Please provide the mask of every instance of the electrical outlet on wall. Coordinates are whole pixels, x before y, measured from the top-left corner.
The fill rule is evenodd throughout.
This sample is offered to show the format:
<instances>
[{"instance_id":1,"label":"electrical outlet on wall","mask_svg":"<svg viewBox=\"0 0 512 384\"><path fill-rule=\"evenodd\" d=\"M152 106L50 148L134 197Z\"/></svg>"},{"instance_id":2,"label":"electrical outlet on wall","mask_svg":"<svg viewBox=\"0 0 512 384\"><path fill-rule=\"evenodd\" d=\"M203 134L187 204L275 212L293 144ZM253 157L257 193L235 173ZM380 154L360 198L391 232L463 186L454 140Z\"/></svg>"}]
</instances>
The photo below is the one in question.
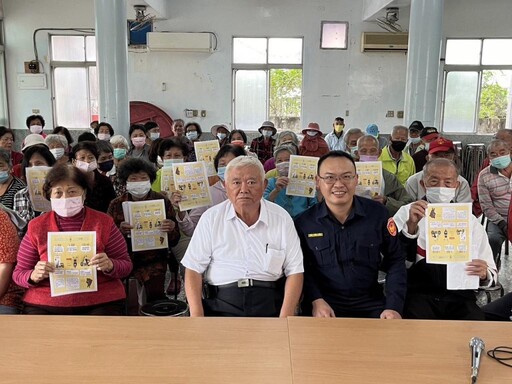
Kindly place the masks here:
<instances>
[{"instance_id":1,"label":"electrical outlet on wall","mask_svg":"<svg viewBox=\"0 0 512 384\"><path fill-rule=\"evenodd\" d=\"M388 110L386 114L386 117L389 118L394 117L394 111L392 110Z\"/></svg>"},{"instance_id":2,"label":"electrical outlet on wall","mask_svg":"<svg viewBox=\"0 0 512 384\"><path fill-rule=\"evenodd\" d=\"M403 118L404 116L404 111L397 111L397 118Z\"/></svg>"},{"instance_id":3,"label":"electrical outlet on wall","mask_svg":"<svg viewBox=\"0 0 512 384\"><path fill-rule=\"evenodd\" d=\"M206 117L206 110L201 110L201 117Z\"/></svg>"},{"instance_id":4,"label":"electrical outlet on wall","mask_svg":"<svg viewBox=\"0 0 512 384\"><path fill-rule=\"evenodd\" d=\"M193 110L189 109L185 109L185 116L188 118L192 118L193 116Z\"/></svg>"},{"instance_id":5,"label":"electrical outlet on wall","mask_svg":"<svg viewBox=\"0 0 512 384\"><path fill-rule=\"evenodd\" d=\"M32 114L40 114L40 109L34 108L32 110Z\"/></svg>"}]
</instances>

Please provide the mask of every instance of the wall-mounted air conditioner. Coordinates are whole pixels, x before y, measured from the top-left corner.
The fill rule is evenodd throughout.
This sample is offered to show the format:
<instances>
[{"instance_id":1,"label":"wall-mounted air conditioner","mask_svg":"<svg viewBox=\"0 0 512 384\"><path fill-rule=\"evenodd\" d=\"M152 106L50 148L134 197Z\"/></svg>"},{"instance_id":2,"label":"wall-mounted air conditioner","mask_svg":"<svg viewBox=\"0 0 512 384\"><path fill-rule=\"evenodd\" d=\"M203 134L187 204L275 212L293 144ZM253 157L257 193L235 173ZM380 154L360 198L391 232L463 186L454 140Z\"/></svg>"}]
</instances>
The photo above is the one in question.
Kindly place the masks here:
<instances>
[{"instance_id":1,"label":"wall-mounted air conditioner","mask_svg":"<svg viewBox=\"0 0 512 384\"><path fill-rule=\"evenodd\" d=\"M379 32L363 32L361 42L361 52L407 52L408 46L408 33L404 32L397 33Z\"/></svg>"},{"instance_id":2,"label":"wall-mounted air conditioner","mask_svg":"<svg viewBox=\"0 0 512 384\"><path fill-rule=\"evenodd\" d=\"M160 32L147 32L147 46L150 51L183 52L212 52L212 38L213 34L205 32L195 33Z\"/></svg>"}]
</instances>

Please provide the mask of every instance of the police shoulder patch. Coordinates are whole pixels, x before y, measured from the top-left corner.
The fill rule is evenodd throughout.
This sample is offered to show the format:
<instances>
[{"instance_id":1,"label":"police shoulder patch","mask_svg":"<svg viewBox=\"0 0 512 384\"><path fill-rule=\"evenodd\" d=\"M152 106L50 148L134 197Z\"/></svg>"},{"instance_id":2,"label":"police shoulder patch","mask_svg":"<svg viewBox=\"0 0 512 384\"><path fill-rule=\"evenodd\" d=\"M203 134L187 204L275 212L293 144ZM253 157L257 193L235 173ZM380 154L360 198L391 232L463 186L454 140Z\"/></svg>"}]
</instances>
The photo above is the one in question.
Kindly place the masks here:
<instances>
[{"instance_id":1,"label":"police shoulder patch","mask_svg":"<svg viewBox=\"0 0 512 384\"><path fill-rule=\"evenodd\" d=\"M387 223L387 227L388 231L391 236L396 236L397 234L397 228L396 224L393 219L394 218L389 218Z\"/></svg>"}]
</instances>

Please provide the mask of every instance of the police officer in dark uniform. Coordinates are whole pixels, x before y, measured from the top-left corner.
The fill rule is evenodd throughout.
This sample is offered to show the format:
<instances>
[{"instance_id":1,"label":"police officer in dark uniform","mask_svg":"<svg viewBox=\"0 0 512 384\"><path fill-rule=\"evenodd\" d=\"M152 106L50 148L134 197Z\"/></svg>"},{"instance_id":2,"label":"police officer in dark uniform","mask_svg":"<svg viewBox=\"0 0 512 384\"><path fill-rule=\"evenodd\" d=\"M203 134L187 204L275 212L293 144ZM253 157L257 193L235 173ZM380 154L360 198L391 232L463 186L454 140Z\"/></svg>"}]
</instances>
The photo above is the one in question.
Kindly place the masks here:
<instances>
[{"instance_id":1,"label":"police officer in dark uniform","mask_svg":"<svg viewBox=\"0 0 512 384\"><path fill-rule=\"evenodd\" d=\"M294 221L299 235L304 256L304 299L302 305L303 314L318 317L358 317L392 319L401 318L406 290L406 277L405 256L398 239L396 226L383 205L370 199L355 196L355 191L358 181L354 161L350 155L341 151L333 151L319 158L318 167L317 188L324 198L322 202L307 210ZM385 297L382 286L378 282L379 269L387 272Z\"/></svg>"}]
</instances>

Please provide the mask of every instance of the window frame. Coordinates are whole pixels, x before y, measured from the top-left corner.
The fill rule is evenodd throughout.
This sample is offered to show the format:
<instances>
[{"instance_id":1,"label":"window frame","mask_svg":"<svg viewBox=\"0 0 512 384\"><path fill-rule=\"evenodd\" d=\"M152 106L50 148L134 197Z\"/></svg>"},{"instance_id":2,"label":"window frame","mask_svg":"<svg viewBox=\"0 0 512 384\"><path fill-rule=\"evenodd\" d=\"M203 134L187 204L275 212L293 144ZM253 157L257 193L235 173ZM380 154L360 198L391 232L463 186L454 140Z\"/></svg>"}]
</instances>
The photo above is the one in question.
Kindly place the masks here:
<instances>
[{"instance_id":1,"label":"window frame","mask_svg":"<svg viewBox=\"0 0 512 384\"><path fill-rule=\"evenodd\" d=\"M92 117L91 96L90 92L91 88L90 83L90 67L97 67L97 61L87 60L87 52L86 39L89 35L95 37L95 33L55 33L48 35L48 42L50 63L51 89L52 111L54 125L56 126L63 125L59 123L57 112L57 108L55 74L55 69L60 68L84 68L86 73L87 95L87 103L88 115ZM83 37L84 41L84 61L63 61L53 60L52 39L55 36L76 36ZM88 127L66 127L69 129L83 129Z\"/></svg>"},{"instance_id":2,"label":"window frame","mask_svg":"<svg viewBox=\"0 0 512 384\"><path fill-rule=\"evenodd\" d=\"M245 36L232 36L231 43L231 60L232 96L231 94L232 121L233 129L237 129L236 124L236 72L240 70L262 70L266 72L266 80L267 84L266 95L266 115L265 120L269 120L270 104L270 71L273 69L300 69L302 76L302 85L304 79L303 75L304 55L304 36ZM264 38L267 40L266 55L266 64L255 64L241 63L243 64L234 63L234 40L240 38L253 39L251 38L260 39ZM289 39L301 39L302 44L301 49L301 64L269 64L269 39ZM302 119L303 111L303 96L302 87L301 90L301 105L300 116ZM247 132L257 132L257 129L253 130L244 130Z\"/></svg>"},{"instance_id":3,"label":"window frame","mask_svg":"<svg viewBox=\"0 0 512 384\"><path fill-rule=\"evenodd\" d=\"M442 90L440 104L441 111L440 118L440 131L444 133L460 135L471 135L478 134L478 118L480 110L480 103L482 87L483 72L489 70L501 70L512 71L512 63L509 65L486 65L482 64L483 48L484 40L510 40L512 37L465 37L461 38L455 37L452 38L448 37L444 40L443 54L442 63L443 61L442 86ZM478 72L477 97L475 104L475 108L473 120L473 128L471 132L464 132L446 131L444 128L445 106L446 96L447 78L450 72ZM446 51L448 40L480 40L481 42L479 56L479 64L445 64Z\"/></svg>"}]
</instances>

